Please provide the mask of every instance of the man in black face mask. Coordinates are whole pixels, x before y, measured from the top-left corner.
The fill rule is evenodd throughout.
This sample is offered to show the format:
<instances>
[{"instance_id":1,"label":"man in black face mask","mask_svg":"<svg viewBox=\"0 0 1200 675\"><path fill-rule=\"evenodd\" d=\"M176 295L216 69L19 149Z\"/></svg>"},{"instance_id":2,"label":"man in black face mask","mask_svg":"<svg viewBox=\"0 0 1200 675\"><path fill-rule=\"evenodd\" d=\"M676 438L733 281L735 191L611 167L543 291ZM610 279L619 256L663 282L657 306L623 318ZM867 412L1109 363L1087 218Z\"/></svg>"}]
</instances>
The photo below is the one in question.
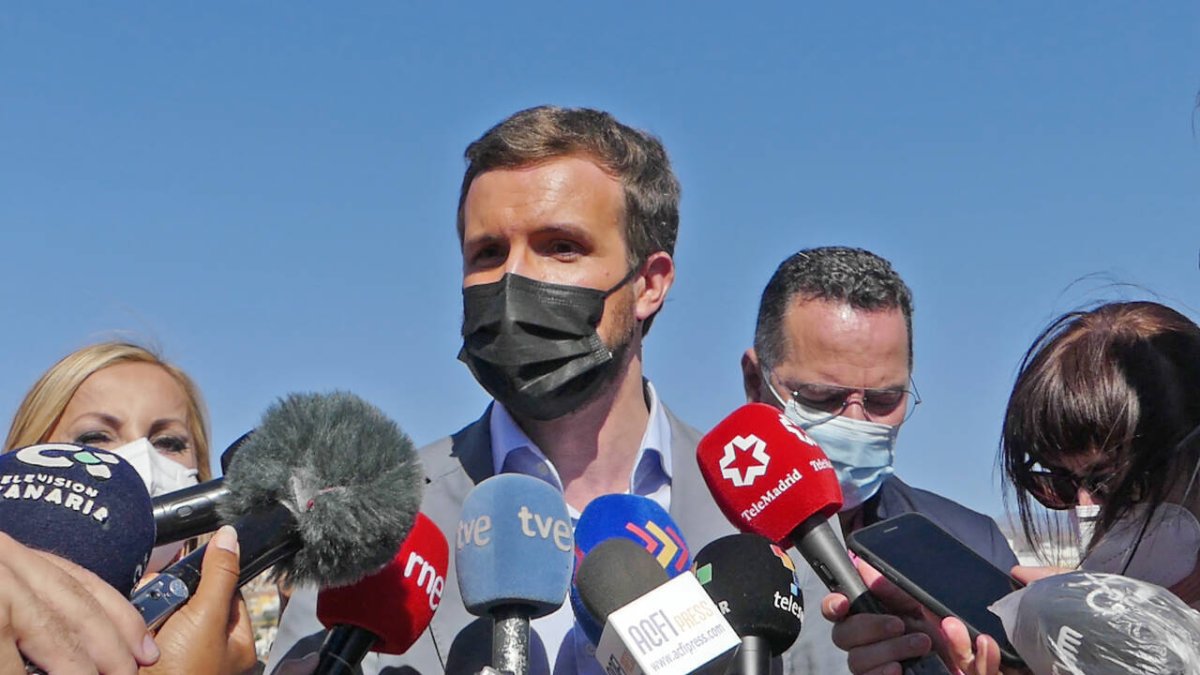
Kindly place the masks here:
<instances>
[{"instance_id":1,"label":"man in black face mask","mask_svg":"<svg viewBox=\"0 0 1200 675\"><path fill-rule=\"evenodd\" d=\"M541 107L519 112L497 125L468 147L458 210L458 231L462 248L464 312L460 358L495 400L478 421L420 451L428 480L422 508L453 542L463 501L477 483L498 473L525 473L559 487L574 518L598 495L628 492L653 499L669 511L692 550L733 531L710 497L694 458L699 434L669 413L643 375L642 342L674 279L673 250L677 232L679 187L660 141L598 110ZM405 666L421 673L474 673L489 661L491 625L466 613L451 566L441 603L430 629L403 657L367 657L364 673ZM558 612L533 622L531 674L602 673L566 603ZM305 595L296 594L286 610L269 667L305 655L295 639L314 627Z\"/></svg>"}]
</instances>

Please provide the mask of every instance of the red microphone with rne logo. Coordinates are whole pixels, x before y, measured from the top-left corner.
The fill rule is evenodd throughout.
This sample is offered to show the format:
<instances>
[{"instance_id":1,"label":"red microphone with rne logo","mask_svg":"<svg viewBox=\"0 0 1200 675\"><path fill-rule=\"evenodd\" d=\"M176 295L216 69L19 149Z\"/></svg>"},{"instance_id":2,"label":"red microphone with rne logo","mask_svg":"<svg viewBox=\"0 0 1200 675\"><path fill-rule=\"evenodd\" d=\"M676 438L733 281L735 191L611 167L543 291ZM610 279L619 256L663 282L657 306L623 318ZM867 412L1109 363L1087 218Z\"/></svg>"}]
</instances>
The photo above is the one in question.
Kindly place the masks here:
<instances>
[{"instance_id":1,"label":"red microphone with rne logo","mask_svg":"<svg viewBox=\"0 0 1200 675\"><path fill-rule=\"evenodd\" d=\"M394 558L380 570L352 585L324 588L318 594L317 617L330 630L321 649L316 673L328 675L334 673L352 674L368 652L396 655L405 653L428 626L441 601L449 559L448 543L439 528L425 514L417 513L410 532Z\"/></svg>"}]
</instances>

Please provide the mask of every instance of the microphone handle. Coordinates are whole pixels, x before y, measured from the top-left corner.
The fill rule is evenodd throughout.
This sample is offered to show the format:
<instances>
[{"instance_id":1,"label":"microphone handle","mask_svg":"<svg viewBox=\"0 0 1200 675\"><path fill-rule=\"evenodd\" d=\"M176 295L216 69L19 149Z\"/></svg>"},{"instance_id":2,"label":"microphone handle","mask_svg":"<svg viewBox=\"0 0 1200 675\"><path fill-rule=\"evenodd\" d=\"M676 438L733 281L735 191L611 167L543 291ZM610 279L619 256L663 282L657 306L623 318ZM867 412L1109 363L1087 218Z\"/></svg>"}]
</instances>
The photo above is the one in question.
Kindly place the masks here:
<instances>
[{"instance_id":1,"label":"microphone handle","mask_svg":"<svg viewBox=\"0 0 1200 675\"><path fill-rule=\"evenodd\" d=\"M156 546L181 541L214 531L220 526L221 522L216 506L229 494L229 489L223 485L223 477L160 496L151 501L156 530Z\"/></svg>"},{"instance_id":2,"label":"microphone handle","mask_svg":"<svg viewBox=\"0 0 1200 675\"><path fill-rule=\"evenodd\" d=\"M296 529L296 521L290 510L280 502L269 507L250 512L237 520L233 525L238 533L240 556L239 589L268 568L296 553L304 546ZM202 560L208 545L206 544L166 569L149 583L137 589L131 597L131 603L139 610L149 629L157 629L189 599L199 585Z\"/></svg>"},{"instance_id":3,"label":"microphone handle","mask_svg":"<svg viewBox=\"0 0 1200 675\"><path fill-rule=\"evenodd\" d=\"M353 675L358 666L377 641L377 636L368 630L357 626L339 624L330 629L322 645L314 675Z\"/></svg>"},{"instance_id":4,"label":"microphone handle","mask_svg":"<svg viewBox=\"0 0 1200 675\"><path fill-rule=\"evenodd\" d=\"M770 675L770 669L771 649L766 639L760 636L747 635L741 637L741 644L735 653L733 662L726 671L726 675Z\"/></svg>"},{"instance_id":5,"label":"microphone handle","mask_svg":"<svg viewBox=\"0 0 1200 675\"><path fill-rule=\"evenodd\" d=\"M530 608L523 605L506 605L494 608L491 612L494 620L492 647L492 666L497 670L519 675L529 675L530 622Z\"/></svg>"},{"instance_id":6,"label":"microphone handle","mask_svg":"<svg viewBox=\"0 0 1200 675\"><path fill-rule=\"evenodd\" d=\"M828 589L846 596L850 603L851 613L886 613L886 609L869 591L850 559L846 550L825 518L815 515L802 522L792 533L791 538L793 543Z\"/></svg>"}]
</instances>

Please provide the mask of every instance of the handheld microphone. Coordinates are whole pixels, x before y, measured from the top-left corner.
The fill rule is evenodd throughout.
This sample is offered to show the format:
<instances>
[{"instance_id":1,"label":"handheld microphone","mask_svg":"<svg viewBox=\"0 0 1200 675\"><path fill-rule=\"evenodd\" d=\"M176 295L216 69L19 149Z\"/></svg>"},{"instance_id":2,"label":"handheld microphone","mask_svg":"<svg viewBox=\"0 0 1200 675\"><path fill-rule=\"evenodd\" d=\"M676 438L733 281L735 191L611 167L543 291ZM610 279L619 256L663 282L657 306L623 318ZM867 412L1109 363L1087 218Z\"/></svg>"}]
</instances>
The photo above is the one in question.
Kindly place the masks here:
<instances>
[{"instance_id":1,"label":"handheld microphone","mask_svg":"<svg viewBox=\"0 0 1200 675\"><path fill-rule=\"evenodd\" d=\"M143 480L134 467L111 452L63 442L30 446L0 455L0 529L24 545L60 556L90 570L126 597L144 573L154 542L154 522L150 515L150 498Z\"/></svg>"},{"instance_id":2,"label":"handheld microphone","mask_svg":"<svg viewBox=\"0 0 1200 675\"><path fill-rule=\"evenodd\" d=\"M611 494L594 498L582 512L575 529L575 561L576 569L595 546L614 537L628 539L646 550L671 579L690 569L690 552L678 526L666 511L654 501L645 497L626 494ZM576 582L571 588L570 599L577 623L594 646L599 642L604 622L603 618L588 611L580 598Z\"/></svg>"},{"instance_id":3,"label":"handheld microphone","mask_svg":"<svg viewBox=\"0 0 1200 675\"><path fill-rule=\"evenodd\" d=\"M738 637L691 573L670 577L655 558L640 545L628 539L617 537L599 543L585 557L578 567L576 582L582 605L591 616L605 624L594 655L606 673L628 675L653 672L659 675L681 675L719 664L718 660L738 645Z\"/></svg>"},{"instance_id":4,"label":"handheld microphone","mask_svg":"<svg viewBox=\"0 0 1200 675\"><path fill-rule=\"evenodd\" d=\"M434 523L423 514L418 513L407 538L393 559L381 570L349 586L323 588L317 597L317 617L329 632L318 656L317 675L351 675L369 651L394 655L404 654L428 626L441 601L448 564L449 550L445 537Z\"/></svg>"},{"instance_id":5,"label":"handheld microphone","mask_svg":"<svg viewBox=\"0 0 1200 675\"><path fill-rule=\"evenodd\" d=\"M841 489L831 462L808 435L778 410L768 405L753 403L741 407L721 422L699 442L697 457L702 475L722 512L739 529L759 534L780 545L794 544L831 591L842 593L850 600L852 611L881 613L883 609L875 598L870 595L827 520L838 512L842 505Z\"/></svg>"},{"instance_id":6,"label":"handheld microphone","mask_svg":"<svg viewBox=\"0 0 1200 675\"><path fill-rule=\"evenodd\" d=\"M851 613L887 613L882 604L870 593L827 520L841 509L843 498L833 465L813 439L780 411L768 405L753 402L737 409L701 439L696 452L700 471L720 509L736 528L761 535L783 547L794 544L828 589L848 597ZM911 672L947 673L946 667L935 654L929 654L916 661L902 664Z\"/></svg>"},{"instance_id":7,"label":"handheld microphone","mask_svg":"<svg viewBox=\"0 0 1200 675\"><path fill-rule=\"evenodd\" d=\"M783 550L762 536L747 533L726 536L713 541L698 552L695 558L695 576L741 639L741 645L729 675L764 675L770 672L770 658L780 655L793 645L800 632L803 620L803 597L799 589L792 561Z\"/></svg>"},{"instance_id":8,"label":"handheld microphone","mask_svg":"<svg viewBox=\"0 0 1200 675\"><path fill-rule=\"evenodd\" d=\"M222 523L217 507L230 495L223 476L202 483L152 498L152 506L156 532L156 546L180 542L215 531ZM253 430L239 437L221 454L220 461L223 474L228 472L229 465L239 449L251 436Z\"/></svg>"},{"instance_id":9,"label":"handheld microphone","mask_svg":"<svg viewBox=\"0 0 1200 675\"><path fill-rule=\"evenodd\" d=\"M267 410L258 429L243 445L232 462L225 484L230 492L219 508L224 521L238 529L241 568L239 587L273 565L277 576L292 584L343 585L353 583L390 561L408 532L418 509L423 485L415 452L410 439L381 411L350 393L292 394ZM160 625L191 596L198 584L205 545L170 567L134 594L133 601L151 629Z\"/></svg>"},{"instance_id":10,"label":"handheld microphone","mask_svg":"<svg viewBox=\"0 0 1200 675\"><path fill-rule=\"evenodd\" d=\"M556 611L562 604L570 582L574 544L570 519L562 494L544 481L521 474L501 474L480 482L465 498L456 535L455 564L460 592L466 609L475 616L491 616L494 620L491 665L498 670L524 675L529 672L529 621Z\"/></svg>"},{"instance_id":11,"label":"handheld microphone","mask_svg":"<svg viewBox=\"0 0 1200 675\"><path fill-rule=\"evenodd\" d=\"M629 539L615 537L603 541L593 547L576 568L575 582L581 605L591 617L602 623L607 622L611 613L666 583L670 577L657 560L640 545Z\"/></svg>"}]
</instances>

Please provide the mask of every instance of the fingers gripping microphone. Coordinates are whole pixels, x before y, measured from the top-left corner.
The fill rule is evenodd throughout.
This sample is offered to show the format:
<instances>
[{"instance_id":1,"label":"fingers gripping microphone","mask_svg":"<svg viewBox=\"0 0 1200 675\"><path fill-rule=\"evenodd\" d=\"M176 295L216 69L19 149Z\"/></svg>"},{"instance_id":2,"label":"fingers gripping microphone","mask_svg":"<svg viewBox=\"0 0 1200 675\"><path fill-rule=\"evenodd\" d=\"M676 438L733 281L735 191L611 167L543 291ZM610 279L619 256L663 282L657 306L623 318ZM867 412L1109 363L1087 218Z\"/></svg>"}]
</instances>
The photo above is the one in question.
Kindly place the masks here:
<instances>
[{"instance_id":1,"label":"fingers gripping microphone","mask_svg":"<svg viewBox=\"0 0 1200 675\"><path fill-rule=\"evenodd\" d=\"M351 584L391 561L408 532L420 504L422 481L412 441L382 412L350 393L293 394L269 408L256 432L243 444L230 466L226 484L230 493L220 508L223 519L238 528L242 585L272 565L276 575L289 583L325 586ZM151 628L160 625L196 590L205 546L168 568L134 595L133 601Z\"/></svg>"},{"instance_id":2,"label":"fingers gripping microphone","mask_svg":"<svg viewBox=\"0 0 1200 675\"><path fill-rule=\"evenodd\" d=\"M678 526L664 509L655 502L645 497L625 494L612 494L599 497L591 501L581 514L575 529L575 563L577 571L583 559L599 544L613 538L623 538L634 542L651 554L670 579L690 569L691 563L690 552ZM593 645L598 644L604 625L604 618L588 611L582 602L577 581L571 586L570 599L577 623Z\"/></svg>"},{"instance_id":3,"label":"fingers gripping microphone","mask_svg":"<svg viewBox=\"0 0 1200 675\"><path fill-rule=\"evenodd\" d=\"M710 543L697 553L695 560L695 575L742 641L731 675L762 675L770 672L770 658L784 653L797 639L803 623L803 599L798 586L792 561L782 549L760 535L748 533L725 536Z\"/></svg>"},{"instance_id":4,"label":"fingers gripping microphone","mask_svg":"<svg viewBox=\"0 0 1200 675\"><path fill-rule=\"evenodd\" d=\"M480 482L464 501L456 536L455 564L460 591L466 609L473 615L493 617L492 667L517 675L527 675L529 668L529 621L554 612L563 602L571 579L573 543L571 522L561 493L542 480L519 474L501 474Z\"/></svg>"},{"instance_id":5,"label":"fingers gripping microphone","mask_svg":"<svg viewBox=\"0 0 1200 675\"><path fill-rule=\"evenodd\" d=\"M30 446L0 456L0 529L24 545L58 555L93 572L127 597L144 572L154 541L154 523L150 513L150 498L144 482L134 467L116 455L99 449L63 443Z\"/></svg>"},{"instance_id":6,"label":"fingers gripping microphone","mask_svg":"<svg viewBox=\"0 0 1200 675\"><path fill-rule=\"evenodd\" d=\"M448 564L449 550L445 537L434 523L419 512L408 536L393 559L381 570L349 586L323 588L317 596L317 617L329 631L320 653L316 673L320 675L351 675L368 651L394 655L404 654L428 626L441 601Z\"/></svg>"}]
</instances>

